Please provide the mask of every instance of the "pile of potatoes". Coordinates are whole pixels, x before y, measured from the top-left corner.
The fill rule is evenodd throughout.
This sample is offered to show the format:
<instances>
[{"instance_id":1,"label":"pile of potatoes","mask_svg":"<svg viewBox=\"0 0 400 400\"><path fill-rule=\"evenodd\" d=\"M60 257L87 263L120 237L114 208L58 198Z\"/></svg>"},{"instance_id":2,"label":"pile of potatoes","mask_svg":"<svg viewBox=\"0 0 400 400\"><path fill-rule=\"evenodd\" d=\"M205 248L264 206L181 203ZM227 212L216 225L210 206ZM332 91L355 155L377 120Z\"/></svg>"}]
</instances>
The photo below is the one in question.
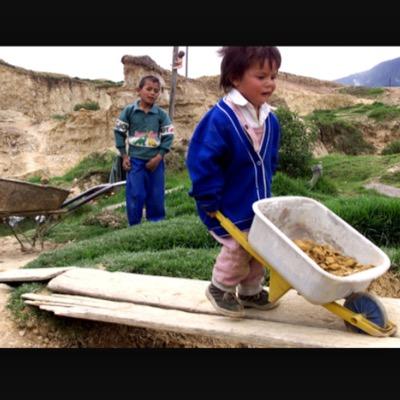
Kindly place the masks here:
<instances>
[{"instance_id":1,"label":"pile of potatoes","mask_svg":"<svg viewBox=\"0 0 400 400\"><path fill-rule=\"evenodd\" d=\"M343 255L331 246L326 244L319 244L310 240L300 240L298 239L293 242L302 250L322 268L327 272L339 276L346 276L374 267L374 265L368 264L367 265L361 264L354 258Z\"/></svg>"}]
</instances>

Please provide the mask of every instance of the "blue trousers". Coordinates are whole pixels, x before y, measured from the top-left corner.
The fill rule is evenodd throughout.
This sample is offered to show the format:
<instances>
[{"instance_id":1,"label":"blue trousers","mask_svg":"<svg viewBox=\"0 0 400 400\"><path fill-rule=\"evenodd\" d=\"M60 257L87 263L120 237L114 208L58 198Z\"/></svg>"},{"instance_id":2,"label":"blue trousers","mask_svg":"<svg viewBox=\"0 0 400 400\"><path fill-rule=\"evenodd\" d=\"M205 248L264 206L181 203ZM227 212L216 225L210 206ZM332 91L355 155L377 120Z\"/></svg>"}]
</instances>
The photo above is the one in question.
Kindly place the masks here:
<instances>
[{"instance_id":1,"label":"blue trousers","mask_svg":"<svg viewBox=\"0 0 400 400\"><path fill-rule=\"evenodd\" d=\"M146 220L154 222L159 221L165 218L164 193L165 189L164 178L164 161L162 160L153 172L146 169L145 164L149 161L130 157L131 169L128 173L126 181L126 205L128 220L130 226L140 224L142 219L144 205L146 208Z\"/></svg>"}]
</instances>

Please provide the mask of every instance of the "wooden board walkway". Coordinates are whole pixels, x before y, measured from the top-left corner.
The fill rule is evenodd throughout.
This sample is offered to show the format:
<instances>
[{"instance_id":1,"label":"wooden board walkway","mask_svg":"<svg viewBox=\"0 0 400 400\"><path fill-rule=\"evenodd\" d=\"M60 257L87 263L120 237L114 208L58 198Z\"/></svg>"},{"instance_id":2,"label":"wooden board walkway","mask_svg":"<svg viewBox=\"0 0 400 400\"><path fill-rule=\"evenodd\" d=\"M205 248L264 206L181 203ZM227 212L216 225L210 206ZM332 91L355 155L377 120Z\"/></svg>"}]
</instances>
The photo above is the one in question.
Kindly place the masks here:
<instances>
[{"instance_id":1,"label":"wooden board walkway","mask_svg":"<svg viewBox=\"0 0 400 400\"><path fill-rule=\"evenodd\" d=\"M51 268L46 268L24 269L14 269L2 272L0 272L0 283L17 282L47 281L64 272L71 269L77 267L55 267Z\"/></svg>"},{"instance_id":2,"label":"wooden board walkway","mask_svg":"<svg viewBox=\"0 0 400 400\"><path fill-rule=\"evenodd\" d=\"M257 347L400 347L400 337L377 338L362 334L349 333L345 329L343 321L320 306L313 305L292 290L282 298L278 307L268 311L246 310L245 318L236 320L219 315L210 304L204 294L208 281L141 275L82 268L73 268L58 275L49 282L48 287L55 294L47 295L25 294L24 297L28 303L63 316L122 324L126 325L213 337L227 341L237 342ZM391 321L400 327L400 299L380 298L385 306Z\"/></svg>"}]
</instances>

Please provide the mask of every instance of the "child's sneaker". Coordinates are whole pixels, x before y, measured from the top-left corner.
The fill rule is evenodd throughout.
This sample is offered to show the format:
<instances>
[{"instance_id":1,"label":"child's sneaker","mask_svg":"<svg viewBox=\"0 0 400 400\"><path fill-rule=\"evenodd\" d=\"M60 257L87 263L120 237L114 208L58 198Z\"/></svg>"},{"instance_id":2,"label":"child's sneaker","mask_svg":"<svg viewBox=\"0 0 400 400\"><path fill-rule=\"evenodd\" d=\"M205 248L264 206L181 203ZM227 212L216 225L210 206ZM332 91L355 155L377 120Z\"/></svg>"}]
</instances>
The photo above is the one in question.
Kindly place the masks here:
<instances>
[{"instance_id":1,"label":"child's sneaker","mask_svg":"<svg viewBox=\"0 0 400 400\"><path fill-rule=\"evenodd\" d=\"M249 296L240 295L240 293L238 297L239 301L244 307L260 309L261 310L268 310L277 306L278 304L277 302L273 303L269 302L269 296L267 290L263 290L257 294Z\"/></svg>"},{"instance_id":2,"label":"child's sneaker","mask_svg":"<svg viewBox=\"0 0 400 400\"><path fill-rule=\"evenodd\" d=\"M224 291L218 288L211 283L207 288L206 292L206 296L213 306L218 311L222 314L227 316L236 318L244 316L244 311L243 307L238 300L234 293Z\"/></svg>"}]
</instances>

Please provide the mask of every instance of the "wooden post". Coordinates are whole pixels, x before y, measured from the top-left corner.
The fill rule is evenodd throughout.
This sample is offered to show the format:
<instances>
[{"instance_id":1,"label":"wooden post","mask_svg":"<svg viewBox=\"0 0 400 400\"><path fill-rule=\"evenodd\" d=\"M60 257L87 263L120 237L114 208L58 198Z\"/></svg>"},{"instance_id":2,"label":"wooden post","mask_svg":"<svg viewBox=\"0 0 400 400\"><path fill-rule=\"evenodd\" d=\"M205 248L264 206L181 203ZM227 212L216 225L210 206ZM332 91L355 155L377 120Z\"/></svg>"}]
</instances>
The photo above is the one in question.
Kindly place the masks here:
<instances>
[{"instance_id":1,"label":"wooden post","mask_svg":"<svg viewBox=\"0 0 400 400\"><path fill-rule=\"evenodd\" d=\"M177 68L174 68L176 61L178 53L179 47L174 45L173 50L172 67L171 88L170 99L169 110L169 114L171 121L172 121L174 117L175 97L176 88L177 74Z\"/></svg>"},{"instance_id":2,"label":"wooden post","mask_svg":"<svg viewBox=\"0 0 400 400\"><path fill-rule=\"evenodd\" d=\"M313 175L309 183L310 189L313 189L320 177L322 177L323 171L323 167L321 162L316 165L315 165L311 168L313 173Z\"/></svg>"},{"instance_id":3,"label":"wooden post","mask_svg":"<svg viewBox=\"0 0 400 400\"><path fill-rule=\"evenodd\" d=\"M188 78L188 46L186 46L186 54L185 69L185 77Z\"/></svg>"}]
</instances>

